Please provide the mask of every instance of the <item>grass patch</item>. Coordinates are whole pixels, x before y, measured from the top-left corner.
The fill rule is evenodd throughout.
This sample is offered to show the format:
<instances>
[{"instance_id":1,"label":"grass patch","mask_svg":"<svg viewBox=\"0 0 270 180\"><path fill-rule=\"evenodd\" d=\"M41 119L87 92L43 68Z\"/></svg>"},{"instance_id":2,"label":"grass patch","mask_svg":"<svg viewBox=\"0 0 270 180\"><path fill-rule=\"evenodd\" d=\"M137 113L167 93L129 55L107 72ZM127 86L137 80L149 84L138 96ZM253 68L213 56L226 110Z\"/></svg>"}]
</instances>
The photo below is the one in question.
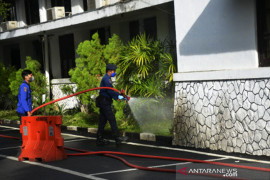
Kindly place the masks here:
<instances>
[{"instance_id":1,"label":"grass patch","mask_svg":"<svg viewBox=\"0 0 270 180\"><path fill-rule=\"evenodd\" d=\"M73 115L63 115L63 125L66 126L75 126L88 128L89 127L98 127L99 114L95 113L88 114L80 112Z\"/></svg>"}]
</instances>

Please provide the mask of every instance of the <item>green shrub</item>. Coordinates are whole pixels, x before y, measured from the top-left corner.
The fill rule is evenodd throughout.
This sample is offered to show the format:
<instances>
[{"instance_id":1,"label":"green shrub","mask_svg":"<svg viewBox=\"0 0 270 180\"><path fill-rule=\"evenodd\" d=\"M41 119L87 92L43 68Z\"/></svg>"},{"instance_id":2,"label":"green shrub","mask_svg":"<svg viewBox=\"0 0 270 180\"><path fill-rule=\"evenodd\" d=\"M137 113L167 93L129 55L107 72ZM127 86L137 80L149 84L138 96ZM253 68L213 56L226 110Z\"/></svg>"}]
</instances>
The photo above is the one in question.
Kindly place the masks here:
<instances>
[{"instance_id":1,"label":"green shrub","mask_svg":"<svg viewBox=\"0 0 270 180\"><path fill-rule=\"evenodd\" d=\"M106 62L105 62L103 53L104 49L104 45L101 45L98 33L95 33L92 37L91 41L87 40L79 44L79 45L76 52L79 56L75 61L77 66L69 71L69 75L71 76L71 82L72 82L76 83L77 87L77 92L79 92L88 89L98 87L100 82L100 78L104 74L106 67ZM90 97L93 95L97 96L97 92L95 91L90 91L92 92L85 93L78 95L80 102L85 106L95 111L97 111L94 105L94 100Z\"/></svg>"},{"instance_id":2,"label":"green shrub","mask_svg":"<svg viewBox=\"0 0 270 180\"><path fill-rule=\"evenodd\" d=\"M4 18L3 19L3 21L7 21L6 20L9 14L8 13L10 9L10 5L12 4L6 2L2 0L0 0L0 17Z\"/></svg>"},{"instance_id":3,"label":"green shrub","mask_svg":"<svg viewBox=\"0 0 270 180\"><path fill-rule=\"evenodd\" d=\"M1 63L0 64L0 83L1 81L0 88L0 109L13 109L16 105L16 96L13 95L10 90L9 86L10 84L8 80L10 77L14 77L16 72L15 68L10 66L6 67Z\"/></svg>"},{"instance_id":4,"label":"green shrub","mask_svg":"<svg viewBox=\"0 0 270 180\"><path fill-rule=\"evenodd\" d=\"M76 92L79 92L88 89L92 88L99 87L101 79L106 72L106 64L111 63L115 64L119 61L120 55L123 45L121 41L117 35L113 35L109 40L109 44L105 46L100 44L100 40L97 32L92 36L92 40L87 40L79 44L77 49L77 53L79 56L76 60L76 67L70 70L69 73L71 77L72 82L76 83L77 87ZM90 92L78 95L80 102L83 106L87 107L86 109L92 112L99 112L95 105L94 98L91 96L98 96L98 91L92 91ZM66 86L60 89L65 93L74 93L70 87Z\"/></svg>"},{"instance_id":5,"label":"green shrub","mask_svg":"<svg viewBox=\"0 0 270 180\"><path fill-rule=\"evenodd\" d=\"M122 54L118 63L120 70L118 81L119 85L123 87L133 95L138 96L159 98L164 96L166 85L165 81L169 81L170 84L172 81L173 74L176 70L172 56L166 52L164 45L160 41L147 38L145 34L141 34L136 37L123 49Z\"/></svg>"}]
</instances>

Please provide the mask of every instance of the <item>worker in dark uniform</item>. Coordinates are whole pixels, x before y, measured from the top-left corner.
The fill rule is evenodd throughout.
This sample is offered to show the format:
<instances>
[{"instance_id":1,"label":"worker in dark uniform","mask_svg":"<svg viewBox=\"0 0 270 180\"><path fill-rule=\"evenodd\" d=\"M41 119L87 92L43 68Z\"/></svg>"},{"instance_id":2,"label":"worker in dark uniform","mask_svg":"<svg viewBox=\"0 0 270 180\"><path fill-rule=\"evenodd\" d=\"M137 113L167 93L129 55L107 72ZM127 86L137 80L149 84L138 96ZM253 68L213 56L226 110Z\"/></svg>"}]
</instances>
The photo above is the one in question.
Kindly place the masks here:
<instances>
[{"instance_id":1,"label":"worker in dark uniform","mask_svg":"<svg viewBox=\"0 0 270 180\"><path fill-rule=\"evenodd\" d=\"M31 71L29 70L23 70L22 75L23 80L24 80L19 89L18 96L17 112L21 123L21 117L24 116L31 116L32 106L31 90L30 85L30 81L31 83L34 79L34 76L33 76Z\"/></svg>"},{"instance_id":2,"label":"worker in dark uniform","mask_svg":"<svg viewBox=\"0 0 270 180\"><path fill-rule=\"evenodd\" d=\"M108 141L103 138L104 127L105 127L107 120L109 121L114 138L117 145L121 144L122 138L119 137L118 130L114 113L113 114L112 106L111 106L113 101L112 99L116 100L120 100L124 98L123 96L116 92L112 90L106 89L101 89L97 98L96 104L100 109L100 117L97 135L97 145L101 145L108 144ZM117 66L112 64L108 64L106 67L106 73L102 79L100 85L100 87L113 87L111 77L113 77L117 74L115 72L117 68Z\"/></svg>"}]
</instances>

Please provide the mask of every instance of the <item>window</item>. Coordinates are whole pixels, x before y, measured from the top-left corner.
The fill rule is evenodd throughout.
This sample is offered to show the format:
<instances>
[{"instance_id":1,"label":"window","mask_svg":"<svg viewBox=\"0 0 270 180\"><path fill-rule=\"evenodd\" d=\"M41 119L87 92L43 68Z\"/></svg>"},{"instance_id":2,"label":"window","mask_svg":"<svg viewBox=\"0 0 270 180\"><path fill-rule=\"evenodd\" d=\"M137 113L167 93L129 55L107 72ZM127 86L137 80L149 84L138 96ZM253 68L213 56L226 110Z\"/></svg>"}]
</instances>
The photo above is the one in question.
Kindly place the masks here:
<instances>
[{"instance_id":1,"label":"window","mask_svg":"<svg viewBox=\"0 0 270 180\"><path fill-rule=\"evenodd\" d=\"M135 21L131 21L129 24L130 39L132 39L137 36L140 32L140 30L139 21L137 20Z\"/></svg>"},{"instance_id":2,"label":"window","mask_svg":"<svg viewBox=\"0 0 270 180\"><path fill-rule=\"evenodd\" d=\"M43 49L42 44L42 42L38 40L34 40L33 42L32 40L32 45L33 53L32 58L38 61L39 61L39 62L41 65L41 71L44 72L45 72L44 69L43 56L42 47Z\"/></svg>"},{"instance_id":3,"label":"window","mask_svg":"<svg viewBox=\"0 0 270 180\"><path fill-rule=\"evenodd\" d=\"M157 28L156 17L150 17L152 18L148 18L144 19L143 24L144 22L144 31L147 37L154 38L152 39L157 39Z\"/></svg>"},{"instance_id":4,"label":"window","mask_svg":"<svg viewBox=\"0 0 270 180\"><path fill-rule=\"evenodd\" d=\"M108 43L109 39L111 36L110 31L110 27L103 27L105 28L100 28L91 30L90 32L90 36L92 39L92 35L96 33L97 32L98 32L100 40L100 43L103 45Z\"/></svg>"},{"instance_id":5,"label":"window","mask_svg":"<svg viewBox=\"0 0 270 180\"><path fill-rule=\"evenodd\" d=\"M83 0L83 7L84 11L88 11L88 5L87 0Z\"/></svg>"},{"instance_id":6,"label":"window","mask_svg":"<svg viewBox=\"0 0 270 180\"><path fill-rule=\"evenodd\" d=\"M66 14L64 15L68 16L71 11L72 13L71 8L71 0L51 0L51 5L52 7L59 6L64 6Z\"/></svg>"},{"instance_id":7,"label":"window","mask_svg":"<svg viewBox=\"0 0 270 180\"><path fill-rule=\"evenodd\" d=\"M21 64L20 49L19 44L14 44L16 45L11 45L10 49L11 65L15 67L16 69L20 69L21 68Z\"/></svg>"},{"instance_id":8,"label":"window","mask_svg":"<svg viewBox=\"0 0 270 180\"><path fill-rule=\"evenodd\" d=\"M131 39L137 36L140 32L145 33L147 37L154 39L157 39L157 26L156 17L150 17L152 18L147 18L139 20L131 21L130 20L129 25L130 39Z\"/></svg>"},{"instance_id":9,"label":"window","mask_svg":"<svg viewBox=\"0 0 270 180\"><path fill-rule=\"evenodd\" d=\"M25 5L26 21L27 25L35 24L40 23L39 12L39 6L38 1L29 0L25 0Z\"/></svg>"},{"instance_id":10,"label":"window","mask_svg":"<svg viewBox=\"0 0 270 180\"><path fill-rule=\"evenodd\" d=\"M68 35L59 36L59 44L60 52L61 66L61 70L62 78L67 78L69 77L68 73L70 69L75 67L75 57L74 42L74 38L73 34L66 34Z\"/></svg>"},{"instance_id":11,"label":"window","mask_svg":"<svg viewBox=\"0 0 270 180\"><path fill-rule=\"evenodd\" d=\"M257 27L258 39L258 44L259 62L259 66L262 67L270 66L270 1L268 0L258 0L257 3L257 23L258 29Z\"/></svg>"}]
</instances>

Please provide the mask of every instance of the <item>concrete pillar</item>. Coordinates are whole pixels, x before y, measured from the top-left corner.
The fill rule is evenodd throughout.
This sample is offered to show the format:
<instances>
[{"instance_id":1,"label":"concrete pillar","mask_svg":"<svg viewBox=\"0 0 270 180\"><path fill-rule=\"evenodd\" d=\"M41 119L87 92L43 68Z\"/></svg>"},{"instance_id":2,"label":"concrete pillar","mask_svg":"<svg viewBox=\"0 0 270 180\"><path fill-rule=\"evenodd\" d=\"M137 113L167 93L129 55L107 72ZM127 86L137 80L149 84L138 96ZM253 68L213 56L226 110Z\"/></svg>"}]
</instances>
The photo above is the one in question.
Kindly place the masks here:
<instances>
[{"instance_id":1,"label":"concrete pillar","mask_svg":"<svg viewBox=\"0 0 270 180\"><path fill-rule=\"evenodd\" d=\"M50 93L50 77L49 70L50 66L49 61L49 40L47 34L44 34L44 62L45 60L44 64L45 76L47 81L48 87L47 85L48 96Z\"/></svg>"},{"instance_id":2,"label":"concrete pillar","mask_svg":"<svg viewBox=\"0 0 270 180\"><path fill-rule=\"evenodd\" d=\"M25 8L25 4L24 0L19 0L17 1L16 2L16 10L18 25L18 27L22 27L26 26L26 21Z\"/></svg>"},{"instance_id":3,"label":"concrete pillar","mask_svg":"<svg viewBox=\"0 0 270 180\"><path fill-rule=\"evenodd\" d=\"M46 4L46 0L39 0L39 10L40 22L46 22L47 21L47 17Z\"/></svg>"},{"instance_id":4,"label":"concrete pillar","mask_svg":"<svg viewBox=\"0 0 270 180\"><path fill-rule=\"evenodd\" d=\"M71 1L71 5L72 15L79 13L85 12L84 11L83 4L83 0L77 0L75 1Z\"/></svg>"}]
</instances>

